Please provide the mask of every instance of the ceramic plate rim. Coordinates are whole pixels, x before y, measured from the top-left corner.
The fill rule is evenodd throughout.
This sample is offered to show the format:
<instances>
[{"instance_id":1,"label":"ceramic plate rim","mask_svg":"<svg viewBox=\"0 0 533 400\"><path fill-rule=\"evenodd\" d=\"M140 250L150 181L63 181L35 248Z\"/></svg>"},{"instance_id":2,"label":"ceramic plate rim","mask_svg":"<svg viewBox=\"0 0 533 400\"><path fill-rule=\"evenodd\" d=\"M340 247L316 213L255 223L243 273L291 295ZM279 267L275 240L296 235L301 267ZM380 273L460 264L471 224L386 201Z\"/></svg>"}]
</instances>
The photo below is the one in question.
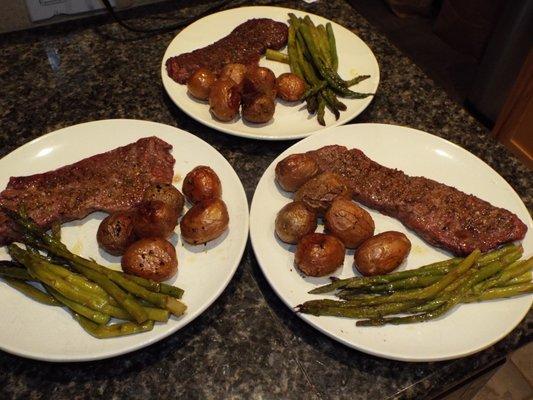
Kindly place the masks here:
<instances>
[{"instance_id":1,"label":"ceramic plate rim","mask_svg":"<svg viewBox=\"0 0 533 400\"><path fill-rule=\"evenodd\" d=\"M138 343L129 347L97 355L77 356L48 356L44 354L33 354L11 347L7 347L0 342L0 350L11 354L29 359L51 362L85 362L108 359L130 353L147 347L166 338L184 328L198 317L217 300L227 287L233 278L241 262L249 236L249 205L244 188L240 179L234 169L225 157L216 149L205 141L189 132L173 126L148 120L117 118L90 121L72 125L51 131L22 145L0 158L0 163L17 156L26 147L34 146L45 140L54 140L56 136L64 135L66 131L92 125L118 122L149 125L153 127L163 127L163 129L171 129L182 135L187 136L208 146L220 156L229 169L233 179L239 183L238 194L248 212L243 213L244 217L241 223L244 233L233 263L226 278L214 293L193 313L189 315L187 322L182 325L176 325L161 333L145 339L140 333ZM157 132L152 135L157 137ZM148 133L145 137L152 136Z\"/></svg>"},{"instance_id":2,"label":"ceramic plate rim","mask_svg":"<svg viewBox=\"0 0 533 400\"><path fill-rule=\"evenodd\" d=\"M398 361L413 362L429 362L450 360L465 357L479 352L497 343L510 333L523 319L527 314L529 309L525 309L521 315L517 316L515 324L505 329L495 338L489 342L471 350L445 356L426 357L408 356L384 352L368 346L355 344L340 337L329 331L308 315L294 312L293 306L273 281L273 277L268 272L268 264L258 252L259 247L255 233L255 214L258 201L258 188L262 185L268 174L280 160L306 144L315 140L326 139L319 146L334 144L333 140L327 140L336 134L336 131L347 129L357 129L367 127L393 127L407 133L431 137L437 143L442 143L455 149L467 157L474 159L488 169L500 179L520 203L521 207L528 216L526 223L532 226L532 218L529 214L525 205L519 196L509 183L495 170L481 159L464 148L439 136L433 135L427 132L406 126L377 123L358 123L329 128L320 134L320 138L311 136L292 145L274 159L264 172L258 183L251 202L250 215L250 239L255 256L263 274L271 287L284 304L301 319L311 326L332 339L353 349L375 356ZM533 302L533 294L530 294L530 309Z\"/></svg>"},{"instance_id":3,"label":"ceramic plate rim","mask_svg":"<svg viewBox=\"0 0 533 400\"><path fill-rule=\"evenodd\" d=\"M178 103L177 99L173 96L171 86L177 84L167 74L165 64L166 60L173 55L168 53L170 48L175 40L184 32L189 29L194 28L195 24L201 21L205 18L226 13L232 13L241 10L256 9L259 11L263 9L276 10L280 12L292 12L305 13L313 17L321 18L331 22L335 29L342 29L347 31L358 38L368 50L376 67L376 75L375 94L378 90L380 81L380 70L378 61L370 47L357 35L347 28L323 16L302 10L283 7L269 6L247 6L232 8L208 15L190 24L177 34L170 42L165 50L161 64L161 77L165 91L174 104L184 113L198 122L208 127L227 134L256 140L279 141L301 139L337 126L348 123L362 113L370 104L373 100L375 96L371 96L367 98L363 99L362 106L346 118L342 118L329 124L325 127L318 125L316 130L310 132L283 136L279 136L266 134L253 134L245 132L236 131L230 128L226 128L222 123L218 124L212 118L208 119L204 119L196 115L187 108L182 108Z\"/></svg>"}]
</instances>

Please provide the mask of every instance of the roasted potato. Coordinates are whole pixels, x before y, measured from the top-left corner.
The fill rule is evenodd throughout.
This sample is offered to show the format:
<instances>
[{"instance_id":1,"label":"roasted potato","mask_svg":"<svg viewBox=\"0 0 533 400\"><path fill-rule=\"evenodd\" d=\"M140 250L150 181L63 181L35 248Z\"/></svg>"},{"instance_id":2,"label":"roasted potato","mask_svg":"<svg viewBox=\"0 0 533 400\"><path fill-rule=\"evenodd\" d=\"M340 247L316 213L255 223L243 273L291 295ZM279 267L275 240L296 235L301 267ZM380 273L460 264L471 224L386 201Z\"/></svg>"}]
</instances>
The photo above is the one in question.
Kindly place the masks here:
<instances>
[{"instance_id":1,"label":"roasted potato","mask_svg":"<svg viewBox=\"0 0 533 400\"><path fill-rule=\"evenodd\" d=\"M229 222L229 217L225 203L220 198L214 198L201 201L193 206L184 216L180 222L181 234L183 239L188 243L196 245L208 242L217 238L226 230Z\"/></svg>"},{"instance_id":2,"label":"roasted potato","mask_svg":"<svg viewBox=\"0 0 533 400\"><path fill-rule=\"evenodd\" d=\"M220 180L217 174L208 166L197 166L187 174L184 180L182 189L188 201L194 204L207 199L216 198L220 198L222 194L222 188Z\"/></svg>"},{"instance_id":3,"label":"roasted potato","mask_svg":"<svg viewBox=\"0 0 533 400\"><path fill-rule=\"evenodd\" d=\"M249 66L246 71L243 83L243 92L245 96L249 95L254 96L257 94L268 94L274 98L275 98L275 94L276 78L273 72L268 68L257 66Z\"/></svg>"},{"instance_id":4,"label":"roasted potato","mask_svg":"<svg viewBox=\"0 0 533 400\"><path fill-rule=\"evenodd\" d=\"M209 99L210 111L215 117L221 121L226 122L233 120L238 114L241 101L241 95L237 84L231 79L218 79L211 87L209 95Z\"/></svg>"},{"instance_id":5,"label":"roasted potato","mask_svg":"<svg viewBox=\"0 0 533 400\"><path fill-rule=\"evenodd\" d=\"M167 204L174 209L179 218L181 214L183 209L184 203L184 196L177 188L170 184L155 183L149 186L145 192L143 196L143 200L146 201L156 200L161 201Z\"/></svg>"},{"instance_id":6,"label":"roasted potato","mask_svg":"<svg viewBox=\"0 0 533 400\"><path fill-rule=\"evenodd\" d=\"M242 109L242 116L246 121L254 123L265 123L271 120L274 114L276 104L274 99L271 95L267 94L258 94L255 96L246 98L243 102Z\"/></svg>"},{"instance_id":7,"label":"roasted potato","mask_svg":"<svg viewBox=\"0 0 533 400\"><path fill-rule=\"evenodd\" d=\"M170 278L176 273L178 266L178 262L175 249L173 245L165 239L158 237L140 239L128 247L123 256L121 262L122 269L127 273L160 282Z\"/></svg>"},{"instance_id":8,"label":"roasted potato","mask_svg":"<svg viewBox=\"0 0 533 400\"><path fill-rule=\"evenodd\" d=\"M134 231L134 226L135 216L133 212L127 211L120 211L107 216L100 224L97 233L97 242L100 247L110 254L117 256L122 255L126 249L136 238Z\"/></svg>"},{"instance_id":9,"label":"roasted potato","mask_svg":"<svg viewBox=\"0 0 533 400\"><path fill-rule=\"evenodd\" d=\"M339 197L347 198L351 198L351 191L348 187L344 179L340 175L330 172L325 172L309 180L300 187L296 193L294 199L297 201L303 201L306 205L309 208L316 211L319 215L323 215L330 206L333 200Z\"/></svg>"},{"instance_id":10,"label":"roasted potato","mask_svg":"<svg viewBox=\"0 0 533 400\"><path fill-rule=\"evenodd\" d=\"M387 231L374 236L366 240L356 251L354 257L355 266L360 273L365 276L382 275L390 272L400 265L405 259L409 253L411 248L411 242L403 233L394 231Z\"/></svg>"},{"instance_id":11,"label":"roasted potato","mask_svg":"<svg viewBox=\"0 0 533 400\"><path fill-rule=\"evenodd\" d=\"M277 97L289 102L293 102L301 100L306 90L306 85L305 81L296 75L292 73L284 73L277 77L276 82L276 91Z\"/></svg>"},{"instance_id":12,"label":"roasted potato","mask_svg":"<svg viewBox=\"0 0 533 400\"><path fill-rule=\"evenodd\" d=\"M159 200L152 200L141 203L137 208L136 211L134 226L134 231L137 237L141 238L154 237L160 237L165 238L171 235L176 227L179 215L170 205Z\"/></svg>"},{"instance_id":13,"label":"roasted potato","mask_svg":"<svg viewBox=\"0 0 533 400\"><path fill-rule=\"evenodd\" d=\"M297 190L306 182L315 176L319 173L319 167L316 161L308 155L303 153L301 154L293 154L280 161L276 166L275 173L276 180L281 187L286 191L293 192Z\"/></svg>"},{"instance_id":14,"label":"roasted potato","mask_svg":"<svg viewBox=\"0 0 533 400\"><path fill-rule=\"evenodd\" d=\"M343 264L345 255L345 248L342 242L334 236L320 233L310 233L302 238L298 243L295 255L295 262L298 267L305 275L317 277L327 275L332 273Z\"/></svg>"},{"instance_id":15,"label":"roasted potato","mask_svg":"<svg viewBox=\"0 0 533 400\"><path fill-rule=\"evenodd\" d=\"M216 75L212 72L206 68L203 67L196 70L187 81L187 88L190 94L194 97L200 100L208 100L209 95L211 87L216 80Z\"/></svg>"},{"instance_id":16,"label":"roasted potato","mask_svg":"<svg viewBox=\"0 0 533 400\"><path fill-rule=\"evenodd\" d=\"M315 231L317 224L317 216L315 212L308 209L303 202L293 202L284 206L278 213L275 222L275 230L278 237L284 242L292 244L296 244L304 236Z\"/></svg>"},{"instance_id":17,"label":"roasted potato","mask_svg":"<svg viewBox=\"0 0 533 400\"><path fill-rule=\"evenodd\" d=\"M368 212L350 200L342 197L334 200L325 214L325 225L327 232L340 239L347 248L356 248L366 240L373 236L375 227L374 221Z\"/></svg>"},{"instance_id":18,"label":"roasted potato","mask_svg":"<svg viewBox=\"0 0 533 400\"><path fill-rule=\"evenodd\" d=\"M236 63L232 63L224 66L219 75L219 79L227 79L227 78L231 79L236 83L240 90L242 90L244 78L247 70L247 68L244 64Z\"/></svg>"}]
</instances>

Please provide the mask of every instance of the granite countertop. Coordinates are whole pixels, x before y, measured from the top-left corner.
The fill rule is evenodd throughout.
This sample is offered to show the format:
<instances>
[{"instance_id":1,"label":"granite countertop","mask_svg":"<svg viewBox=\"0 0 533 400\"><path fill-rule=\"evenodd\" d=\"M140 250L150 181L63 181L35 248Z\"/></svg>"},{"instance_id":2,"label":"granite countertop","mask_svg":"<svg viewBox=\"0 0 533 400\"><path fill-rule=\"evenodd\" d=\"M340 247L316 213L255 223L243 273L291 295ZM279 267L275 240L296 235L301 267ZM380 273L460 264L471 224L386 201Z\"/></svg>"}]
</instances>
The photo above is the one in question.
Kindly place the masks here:
<instances>
[{"instance_id":1,"label":"granite countertop","mask_svg":"<svg viewBox=\"0 0 533 400\"><path fill-rule=\"evenodd\" d=\"M348 348L326 337L303 322L277 298L260 271L250 246L248 246L236 275L219 299L203 314L179 332L145 349L113 359L86 363L54 364L23 359L0 351L0 397L26 399L161 398L208 399L236 398L257 399L419 399L430 398L475 373L493 365L514 349L532 339L533 311L500 343L475 355L458 360L430 363L404 363L377 358ZM250 200L262 172L277 155L293 143L252 141L218 133L197 123L178 110L165 93L159 76L161 57L175 33L140 37L124 30L105 16L35 30L0 36L0 80L2 87L0 98L0 157L30 140L57 129L86 121L111 118L130 118L157 121L190 131L211 144L225 156L239 174ZM531 210L533 203L533 191L529 171L503 147L490 138L486 129L455 103L413 63L374 29L343 0L320 1L310 4L300 1L284 1L275 3L323 15L353 30L372 48L381 67L381 83L374 101L354 122L377 122L403 125L427 131L461 145L488 163L510 183ZM199 13L207 7L206 2L180 1L180 9L170 3L138 9L127 13L131 23L146 27ZM241 5L274 3L270 1L231 1L227 8Z\"/></svg>"}]
</instances>

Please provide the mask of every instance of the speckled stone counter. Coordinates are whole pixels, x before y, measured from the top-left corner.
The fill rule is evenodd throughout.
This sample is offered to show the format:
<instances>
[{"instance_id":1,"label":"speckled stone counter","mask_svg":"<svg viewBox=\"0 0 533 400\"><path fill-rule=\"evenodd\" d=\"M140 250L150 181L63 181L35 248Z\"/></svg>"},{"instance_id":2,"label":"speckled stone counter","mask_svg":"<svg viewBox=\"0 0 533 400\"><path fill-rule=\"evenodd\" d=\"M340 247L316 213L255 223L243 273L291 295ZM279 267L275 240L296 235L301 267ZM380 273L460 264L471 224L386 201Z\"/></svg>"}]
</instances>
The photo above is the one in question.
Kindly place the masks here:
<instances>
[{"instance_id":1,"label":"speckled stone counter","mask_svg":"<svg viewBox=\"0 0 533 400\"><path fill-rule=\"evenodd\" d=\"M74 364L52 364L27 360L0 352L0 398L35 399L163 399L172 398L195 399L417 399L431 398L457 383L497 362L514 349L532 339L533 312L500 343L475 355L458 360L434 363L405 363L376 358L348 348L326 337L304 323L278 299L266 282L248 245L236 275L219 299L196 320L172 336L143 350L105 361ZM159 76L161 57L175 33L143 37L126 32L106 17L0 36L0 156L45 133L77 123L106 118L130 118L150 120L176 126L194 133L214 146L228 159L240 176L250 200L261 173L271 161L293 142L274 143L246 140L218 133L195 122L174 106L163 90ZM280 5L303 9L332 19L355 31L374 51L381 69L381 83L374 101L354 122L379 122L410 126L441 136L466 148L484 160L510 182L531 210L533 203L533 189L527 169L505 149L490 138L487 130L456 104L419 69L342 0L322 1L312 4L296 1L275 2ZM138 9L127 14L130 22L139 26L152 26L200 12L207 6L203 2L181 1L179 10L173 3ZM228 7L252 3L233 1ZM273 4L267 1L252 4Z\"/></svg>"}]
</instances>

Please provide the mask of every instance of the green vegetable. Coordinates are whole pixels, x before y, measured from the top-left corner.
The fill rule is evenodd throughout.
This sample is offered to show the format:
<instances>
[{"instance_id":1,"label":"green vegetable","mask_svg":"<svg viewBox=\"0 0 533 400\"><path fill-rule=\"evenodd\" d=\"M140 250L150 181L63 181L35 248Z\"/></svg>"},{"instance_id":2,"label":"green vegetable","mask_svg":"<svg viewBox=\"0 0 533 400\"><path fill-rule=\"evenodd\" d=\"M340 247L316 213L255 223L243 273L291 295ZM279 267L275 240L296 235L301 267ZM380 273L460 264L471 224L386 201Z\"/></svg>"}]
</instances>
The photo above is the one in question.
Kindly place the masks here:
<instances>
[{"instance_id":1,"label":"green vegetable","mask_svg":"<svg viewBox=\"0 0 533 400\"><path fill-rule=\"evenodd\" d=\"M289 57L288 55L272 49L267 49L266 52L266 57L267 59L288 64L289 64Z\"/></svg>"},{"instance_id":2,"label":"green vegetable","mask_svg":"<svg viewBox=\"0 0 533 400\"><path fill-rule=\"evenodd\" d=\"M74 312L73 317L80 325L84 330L93 336L100 339L124 336L152 330L155 322L149 320L141 324L138 324L130 322L119 323L111 325L99 325L79 314Z\"/></svg>"},{"instance_id":3,"label":"green vegetable","mask_svg":"<svg viewBox=\"0 0 533 400\"><path fill-rule=\"evenodd\" d=\"M32 299L44 304L49 305L56 306L61 305L55 298L27 283L21 280L17 279L8 278L4 277L5 282L10 286L16 289Z\"/></svg>"},{"instance_id":4,"label":"green vegetable","mask_svg":"<svg viewBox=\"0 0 533 400\"><path fill-rule=\"evenodd\" d=\"M110 316L101 312L93 310L63 296L60 293L49 287L47 287L47 291L58 301L73 311L84 316L85 317L98 324L105 324L109 322Z\"/></svg>"}]
</instances>

